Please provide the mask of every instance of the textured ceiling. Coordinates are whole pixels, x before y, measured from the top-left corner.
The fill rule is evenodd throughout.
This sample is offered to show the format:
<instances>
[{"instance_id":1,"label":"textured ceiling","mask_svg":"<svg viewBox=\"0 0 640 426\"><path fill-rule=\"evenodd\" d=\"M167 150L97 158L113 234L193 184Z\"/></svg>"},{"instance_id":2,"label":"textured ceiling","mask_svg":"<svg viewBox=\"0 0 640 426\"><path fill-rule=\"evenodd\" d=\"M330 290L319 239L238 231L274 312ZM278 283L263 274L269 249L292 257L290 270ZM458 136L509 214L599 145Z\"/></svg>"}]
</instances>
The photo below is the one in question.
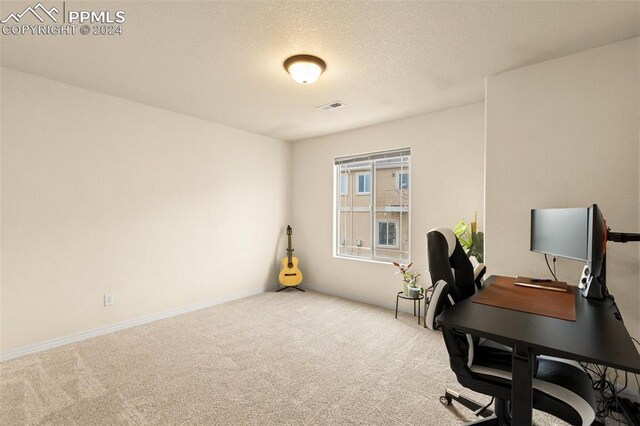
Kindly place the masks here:
<instances>
[{"instance_id":1,"label":"textured ceiling","mask_svg":"<svg viewBox=\"0 0 640 426\"><path fill-rule=\"evenodd\" d=\"M298 140L483 100L485 76L640 35L640 2L325 2L296 2L274 1L248 2L66 2L76 9L126 10L123 36L0 36L3 66L131 100L285 140ZM305 86L294 83L281 66L285 58L298 53L314 54L326 60L327 70L316 84ZM34 3L2 2L2 17ZM336 100L348 106L326 113L314 107ZM61 3L42 1L46 6Z\"/></svg>"}]
</instances>

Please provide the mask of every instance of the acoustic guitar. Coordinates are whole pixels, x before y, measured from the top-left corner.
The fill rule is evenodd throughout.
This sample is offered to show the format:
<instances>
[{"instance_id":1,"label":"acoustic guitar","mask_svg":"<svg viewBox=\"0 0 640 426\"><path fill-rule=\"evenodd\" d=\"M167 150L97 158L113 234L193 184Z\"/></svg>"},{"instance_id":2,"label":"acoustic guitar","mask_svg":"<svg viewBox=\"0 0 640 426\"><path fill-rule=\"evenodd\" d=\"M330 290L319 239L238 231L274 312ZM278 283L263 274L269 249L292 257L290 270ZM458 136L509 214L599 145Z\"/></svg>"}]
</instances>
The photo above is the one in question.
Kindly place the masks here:
<instances>
[{"instance_id":1,"label":"acoustic guitar","mask_svg":"<svg viewBox=\"0 0 640 426\"><path fill-rule=\"evenodd\" d=\"M282 268L279 274L279 282L284 287L276 291L280 291L286 288L291 287L295 288L301 291L305 291L297 287L302 282L303 278L302 273L298 267L299 262L297 257L293 256L293 252L291 240L292 232L292 228L287 226L288 245L287 252L287 256L282 261Z\"/></svg>"}]
</instances>

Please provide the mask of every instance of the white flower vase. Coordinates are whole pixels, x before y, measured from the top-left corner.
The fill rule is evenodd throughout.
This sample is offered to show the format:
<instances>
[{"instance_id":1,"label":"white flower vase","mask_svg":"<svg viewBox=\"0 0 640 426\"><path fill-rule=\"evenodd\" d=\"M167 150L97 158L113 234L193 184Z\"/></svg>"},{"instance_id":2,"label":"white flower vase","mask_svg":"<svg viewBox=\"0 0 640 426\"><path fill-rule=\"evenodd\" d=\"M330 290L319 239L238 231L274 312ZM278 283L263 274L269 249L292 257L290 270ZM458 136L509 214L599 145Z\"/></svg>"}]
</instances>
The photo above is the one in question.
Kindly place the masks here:
<instances>
[{"instance_id":1,"label":"white flower vase","mask_svg":"<svg viewBox=\"0 0 640 426\"><path fill-rule=\"evenodd\" d=\"M408 297L409 296L409 292L408 288L409 282L403 280L403 295Z\"/></svg>"}]
</instances>

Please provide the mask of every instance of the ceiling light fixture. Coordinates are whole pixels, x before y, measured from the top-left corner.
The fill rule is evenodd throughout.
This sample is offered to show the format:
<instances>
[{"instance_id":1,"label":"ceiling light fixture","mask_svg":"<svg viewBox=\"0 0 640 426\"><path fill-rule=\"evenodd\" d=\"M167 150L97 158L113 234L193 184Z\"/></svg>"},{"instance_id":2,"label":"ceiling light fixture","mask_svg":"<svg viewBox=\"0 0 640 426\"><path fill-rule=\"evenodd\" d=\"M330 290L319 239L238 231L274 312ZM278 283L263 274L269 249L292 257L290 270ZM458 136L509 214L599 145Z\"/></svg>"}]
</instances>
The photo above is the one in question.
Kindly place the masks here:
<instances>
[{"instance_id":1,"label":"ceiling light fixture","mask_svg":"<svg viewBox=\"0 0 640 426\"><path fill-rule=\"evenodd\" d=\"M326 68L326 63L320 58L310 55L295 55L285 60L284 67L291 76L293 80L301 84L310 84L315 82Z\"/></svg>"}]
</instances>

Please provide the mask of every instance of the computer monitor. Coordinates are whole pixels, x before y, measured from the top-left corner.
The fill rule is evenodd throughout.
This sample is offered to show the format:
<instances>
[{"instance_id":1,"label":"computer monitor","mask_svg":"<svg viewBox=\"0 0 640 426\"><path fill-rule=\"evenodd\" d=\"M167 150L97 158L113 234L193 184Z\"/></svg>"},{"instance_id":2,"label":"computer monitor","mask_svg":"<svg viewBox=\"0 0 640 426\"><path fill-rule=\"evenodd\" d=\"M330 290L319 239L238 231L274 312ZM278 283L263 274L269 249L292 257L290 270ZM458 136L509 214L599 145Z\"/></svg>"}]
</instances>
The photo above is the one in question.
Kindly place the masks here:
<instances>
[{"instance_id":1,"label":"computer monitor","mask_svg":"<svg viewBox=\"0 0 640 426\"><path fill-rule=\"evenodd\" d=\"M582 261L588 261L588 226L589 220L588 208L557 208L552 209L531 209L531 251Z\"/></svg>"},{"instance_id":2,"label":"computer monitor","mask_svg":"<svg viewBox=\"0 0 640 426\"><path fill-rule=\"evenodd\" d=\"M596 282L605 285L605 259L607 236L607 226L602 214L597 205L593 204L590 208L571 208L531 209L531 238L530 249L535 252L582 261L587 263L589 270L589 275L594 278Z\"/></svg>"}]
</instances>

